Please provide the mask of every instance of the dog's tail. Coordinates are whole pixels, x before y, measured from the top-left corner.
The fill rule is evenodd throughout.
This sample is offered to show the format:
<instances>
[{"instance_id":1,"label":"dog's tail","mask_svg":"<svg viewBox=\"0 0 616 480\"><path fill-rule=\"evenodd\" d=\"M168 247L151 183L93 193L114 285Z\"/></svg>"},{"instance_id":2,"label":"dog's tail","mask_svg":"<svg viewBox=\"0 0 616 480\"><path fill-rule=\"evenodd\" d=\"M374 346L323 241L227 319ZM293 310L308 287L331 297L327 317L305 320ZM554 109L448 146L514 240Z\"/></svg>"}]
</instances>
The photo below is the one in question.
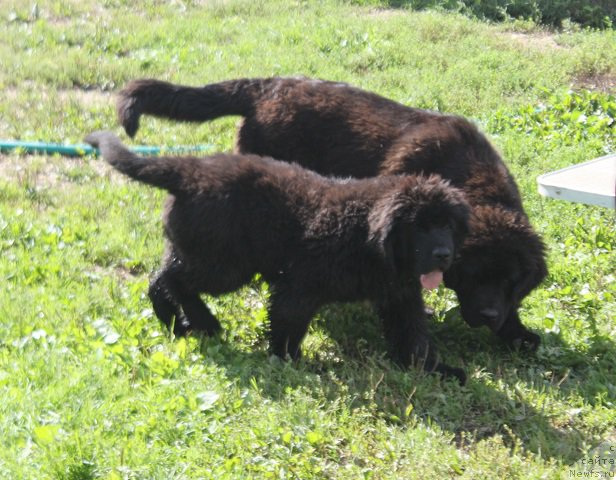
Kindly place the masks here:
<instances>
[{"instance_id":1,"label":"dog's tail","mask_svg":"<svg viewBox=\"0 0 616 480\"><path fill-rule=\"evenodd\" d=\"M253 107L255 95L260 89L261 81L254 79L243 79L231 80L199 87L189 87L152 79L141 79L130 82L119 94L117 105L118 118L127 133L131 138L135 135L139 127L139 119L142 114L147 114L168 119L195 122L201 122L229 115L237 115L246 116Z\"/></svg>"},{"instance_id":2,"label":"dog's tail","mask_svg":"<svg viewBox=\"0 0 616 480\"><path fill-rule=\"evenodd\" d=\"M96 131L86 136L84 140L93 147L98 148L102 157L118 171L138 181L164 189L176 195L185 190L186 179L182 168L179 168L178 159L173 157L142 157L131 152L120 140L115 134L107 131Z\"/></svg>"}]
</instances>

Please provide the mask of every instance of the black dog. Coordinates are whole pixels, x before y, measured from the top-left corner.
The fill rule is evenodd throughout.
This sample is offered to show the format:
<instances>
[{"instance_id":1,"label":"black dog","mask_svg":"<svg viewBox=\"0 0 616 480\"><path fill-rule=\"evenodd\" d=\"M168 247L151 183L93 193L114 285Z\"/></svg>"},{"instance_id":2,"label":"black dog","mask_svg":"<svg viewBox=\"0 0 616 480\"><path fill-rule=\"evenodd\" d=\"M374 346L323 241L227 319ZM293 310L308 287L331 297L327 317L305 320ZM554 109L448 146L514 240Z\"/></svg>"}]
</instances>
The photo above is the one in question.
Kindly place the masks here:
<instances>
[{"instance_id":1,"label":"black dog","mask_svg":"<svg viewBox=\"0 0 616 480\"><path fill-rule=\"evenodd\" d=\"M300 344L317 309L324 304L341 301L371 300L382 318L391 356L404 367L415 361L424 362L424 368L465 380L464 371L439 363L429 343L420 286L436 287L449 266L466 232L469 208L461 193L436 176L395 176L361 180L339 180L326 178L295 165L253 155L217 155L205 158L185 157L142 158L128 151L116 136L107 132L96 132L86 138L116 169L137 180L168 190L171 194L166 205L164 223L168 246L162 268L151 283L150 296L157 316L169 327L175 318L175 332L182 335L189 328L213 334L220 329L220 324L199 297L199 293L218 295L235 290L248 282L258 273L269 283L271 292L269 315L271 352L279 356L300 357Z\"/></svg>"},{"instance_id":2,"label":"black dog","mask_svg":"<svg viewBox=\"0 0 616 480\"><path fill-rule=\"evenodd\" d=\"M519 303L547 276L543 243L533 230L524 211L516 184L499 155L482 133L471 123L463 118L407 107L379 96L341 83L295 78L272 78L268 79L240 79L194 88L153 80L133 81L121 92L118 104L119 119L130 137L136 133L141 113L179 120L200 122L228 115L242 115L244 119L238 133L237 146L239 152L266 155L297 163L325 175L364 177L397 174L436 173L463 190L473 209L469 236L460 253L460 258L445 275L445 284L456 291L464 320L472 326L486 325L506 342L524 344L532 349L539 345L540 337L523 327L518 314Z\"/></svg>"}]
</instances>

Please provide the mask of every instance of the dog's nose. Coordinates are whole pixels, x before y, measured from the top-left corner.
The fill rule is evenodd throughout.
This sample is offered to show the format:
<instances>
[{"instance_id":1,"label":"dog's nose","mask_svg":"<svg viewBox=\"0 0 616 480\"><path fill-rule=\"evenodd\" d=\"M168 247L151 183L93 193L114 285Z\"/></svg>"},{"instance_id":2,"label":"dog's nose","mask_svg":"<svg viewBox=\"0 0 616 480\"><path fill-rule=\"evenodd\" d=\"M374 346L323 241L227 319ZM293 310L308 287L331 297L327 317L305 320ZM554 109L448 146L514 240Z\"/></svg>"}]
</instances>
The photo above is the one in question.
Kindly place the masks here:
<instances>
[{"instance_id":1,"label":"dog's nose","mask_svg":"<svg viewBox=\"0 0 616 480\"><path fill-rule=\"evenodd\" d=\"M482 317L482 318L486 324L493 324L497 318L499 314L498 310L495 308L485 308L481 310L480 309L480 313Z\"/></svg>"},{"instance_id":2,"label":"dog's nose","mask_svg":"<svg viewBox=\"0 0 616 480\"><path fill-rule=\"evenodd\" d=\"M452 254L451 250L447 247L436 247L432 252L432 256L437 260L443 263L448 262L452 259Z\"/></svg>"}]
</instances>

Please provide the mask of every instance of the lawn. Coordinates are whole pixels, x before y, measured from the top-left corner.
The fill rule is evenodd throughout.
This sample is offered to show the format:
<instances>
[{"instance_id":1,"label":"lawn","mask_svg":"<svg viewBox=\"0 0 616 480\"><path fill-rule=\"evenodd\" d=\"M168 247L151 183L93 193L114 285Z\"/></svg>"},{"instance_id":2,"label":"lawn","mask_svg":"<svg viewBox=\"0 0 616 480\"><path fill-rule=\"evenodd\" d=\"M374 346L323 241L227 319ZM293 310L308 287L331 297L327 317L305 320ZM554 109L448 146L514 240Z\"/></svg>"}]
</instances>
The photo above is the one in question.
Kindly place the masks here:
<instances>
[{"instance_id":1,"label":"lawn","mask_svg":"<svg viewBox=\"0 0 616 480\"><path fill-rule=\"evenodd\" d=\"M242 0L38 1L3 0L0 18L0 138L75 143L92 130L104 128L120 132L114 114L114 93L132 78L151 77L197 85L236 77L302 75L348 82L408 105L465 115L475 120L500 150L520 186L528 215L548 246L549 276L523 303L522 320L543 338L536 355L509 351L486 330L470 330L460 318L454 293L443 288L425 297L436 312L431 328L446 362L466 369L470 379L465 387L414 370L400 371L387 360L376 317L366 305L333 305L320 311L305 341L305 358L296 365L269 360L265 335L268 287L257 282L234 294L208 301L226 329L221 338L172 339L154 317L146 294L149 276L157 267L162 251L160 213L164 193L126 180L97 158L72 159L11 153L0 158L0 479L246 479L569 478L603 441L616 447L616 236L614 211L542 198L537 193L536 178L539 174L616 151L616 30L591 31L567 22L562 30L547 30L525 19L491 24L453 13L376 7L380 2ZM134 143L165 146L206 144L214 151L233 149L235 117L195 126L145 118Z\"/></svg>"}]
</instances>

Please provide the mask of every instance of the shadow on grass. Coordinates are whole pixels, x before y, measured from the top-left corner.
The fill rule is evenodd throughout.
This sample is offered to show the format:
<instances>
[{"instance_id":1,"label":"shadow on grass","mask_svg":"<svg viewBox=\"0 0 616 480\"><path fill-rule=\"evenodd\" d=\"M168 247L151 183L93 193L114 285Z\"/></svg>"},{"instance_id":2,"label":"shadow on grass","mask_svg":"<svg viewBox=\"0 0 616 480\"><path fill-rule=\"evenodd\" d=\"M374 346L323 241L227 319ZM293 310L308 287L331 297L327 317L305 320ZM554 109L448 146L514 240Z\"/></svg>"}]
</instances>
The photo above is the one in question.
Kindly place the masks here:
<instances>
[{"instance_id":1,"label":"shadow on grass","mask_svg":"<svg viewBox=\"0 0 616 480\"><path fill-rule=\"evenodd\" d=\"M318 400L334 401L343 398L349 410L361 407L370 409L374 415L401 427L417 422L438 426L445 432L449 432L459 448L467 448L474 443L498 436L512 449L535 454L546 460L554 459L565 464L572 464L580 458L584 448L598 441L596 428L580 428L582 408L573 408L581 399L592 406L601 401L601 391L605 394L606 384L616 384L614 374L608 374L608 364L616 360L616 344L610 339L596 337L588 355L566 345L557 335L543 335L543 343L537 354L511 351L486 330L470 330L455 313L445 323L433 322L431 332L445 363L456 366L463 366L469 375L468 384L462 387L452 380L443 380L435 375L427 375L417 369L400 370L384 357L385 346L378 323L372 313L363 305L333 305L323 310L307 342L308 357L295 364L269 359L264 345L244 353L231 343L216 339L203 339L204 360L225 368L229 377L243 388L251 389L258 385L260 394L276 400L288 398L289 392L299 390ZM597 355L605 360L597 366Z\"/></svg>"}]
</instances>

